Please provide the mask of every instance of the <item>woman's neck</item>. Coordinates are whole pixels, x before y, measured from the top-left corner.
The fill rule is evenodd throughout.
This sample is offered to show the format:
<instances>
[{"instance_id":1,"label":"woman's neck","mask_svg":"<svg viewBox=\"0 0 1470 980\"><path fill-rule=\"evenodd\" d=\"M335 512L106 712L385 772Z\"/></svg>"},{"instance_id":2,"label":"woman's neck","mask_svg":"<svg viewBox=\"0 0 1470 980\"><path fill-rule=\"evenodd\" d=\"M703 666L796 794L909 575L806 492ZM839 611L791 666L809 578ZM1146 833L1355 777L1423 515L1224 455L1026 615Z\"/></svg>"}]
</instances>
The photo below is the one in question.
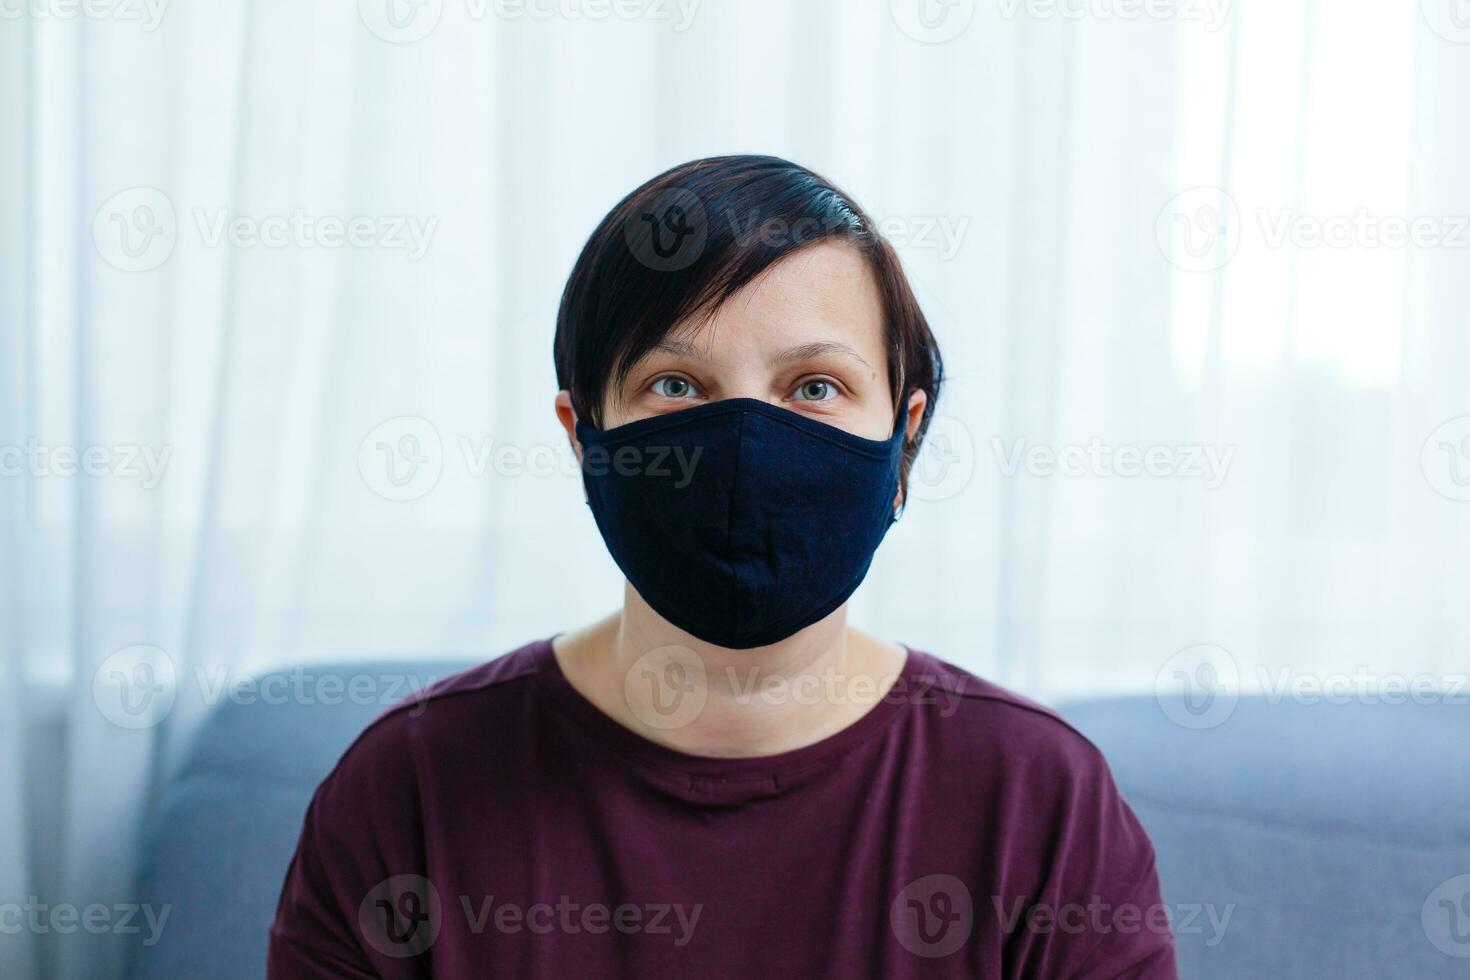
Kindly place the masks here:
<instances>
[{"instance_id":1,"label":"woman's neck","mask_svg":"<svg viewBox=\"0 0 1470 980\"><path fill-rule=\"evenodd\" d=\"M846 625L846 606L777 644L746 650L732 650L703 643L664 620L629 586L623 609L583 629L558 636L553 645L560 666L574 688L608 716L646 738L682 752L700 756L745 757L771 755L807 746L845 729L883 699L896 680L907 654L900 646L883 642Z\"/></svg>"}]
</instances>

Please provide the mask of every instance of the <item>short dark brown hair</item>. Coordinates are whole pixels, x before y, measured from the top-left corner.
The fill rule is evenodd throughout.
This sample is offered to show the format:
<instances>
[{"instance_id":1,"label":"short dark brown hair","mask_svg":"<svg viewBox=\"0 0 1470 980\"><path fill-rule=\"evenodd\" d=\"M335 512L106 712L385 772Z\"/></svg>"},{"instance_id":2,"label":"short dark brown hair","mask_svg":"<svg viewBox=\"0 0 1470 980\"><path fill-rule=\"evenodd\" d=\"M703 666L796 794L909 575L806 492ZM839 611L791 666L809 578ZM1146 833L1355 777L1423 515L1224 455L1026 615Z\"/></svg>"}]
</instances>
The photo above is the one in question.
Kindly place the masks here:
<instances>
[{"instance_id":1,"label":"short dark brown hair","mask_svg":"<svg viewBox=\"0 0 1470 980\"><path fill-rule=\"evenodd\" d=\"M630 193L606 215L585 244L568 279L559 310L553 349L558 383L569 392L577 416L602 428L602 405L610 384L620 388L635 364L680 323L693 316L709 316L733 294L783 257L819 241L838 240L851 244L865 257L878 285L883 309L890 384L901 425L907 393L920 388L929 396L920 428L905 445L902 473L904 485L937 403L943 376L939 349L893 248L854 200L822 176L787 160L769 156L737 155L699 159L667 170Z\"/></svg>"}]
</instances>

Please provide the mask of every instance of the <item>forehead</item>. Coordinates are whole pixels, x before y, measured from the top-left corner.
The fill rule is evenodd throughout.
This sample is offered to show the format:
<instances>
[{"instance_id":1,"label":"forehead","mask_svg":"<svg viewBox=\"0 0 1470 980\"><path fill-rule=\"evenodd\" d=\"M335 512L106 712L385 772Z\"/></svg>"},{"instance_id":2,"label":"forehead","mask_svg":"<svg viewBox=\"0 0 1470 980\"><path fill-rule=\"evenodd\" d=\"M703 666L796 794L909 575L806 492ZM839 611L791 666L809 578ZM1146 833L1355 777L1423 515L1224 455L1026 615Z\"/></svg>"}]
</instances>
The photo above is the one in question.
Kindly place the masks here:
<instances>
[{"instance_id":1,"label":"forehead","mask_svg":"<svg viewBox=\"0 0 1470 980\"><path fill-rule=\"evenodd\" d=\"M864 351L879 353L884 349L883 310L877 282L868 261L857 249L843 242L827 241L805 248L781 259L728 298L707 318L692 318L671 331L670 338L692 341L713 351L723 347L799 342L821 339L837 340Z\"/></svg>"}]
</instances>

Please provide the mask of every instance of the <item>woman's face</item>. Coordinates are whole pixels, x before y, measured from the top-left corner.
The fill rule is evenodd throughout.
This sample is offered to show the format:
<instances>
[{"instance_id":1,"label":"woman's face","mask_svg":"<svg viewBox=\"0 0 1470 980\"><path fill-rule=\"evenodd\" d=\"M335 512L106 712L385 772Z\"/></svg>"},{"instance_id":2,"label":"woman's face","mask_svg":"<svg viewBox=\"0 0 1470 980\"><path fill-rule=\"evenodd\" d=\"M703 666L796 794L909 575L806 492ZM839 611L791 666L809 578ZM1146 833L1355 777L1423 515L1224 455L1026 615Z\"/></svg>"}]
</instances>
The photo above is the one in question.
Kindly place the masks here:
<instances>
[{"instance_id":1,"label":"woman's face","mask_svg":"<svg viewBox=\"0 0 1470 980\"><path fill-rule=\"evenodd\" d=\"M895 410L889 385L881 302L876 281L862 256L848 244L829 240L783 258L724 302L710 320L679 325L631 369L624 385L606 395L603 429L721 399L740 397L760 399L870 439L885 439L891 435ZM922 412L923 394L918 394L918 409Z\"/></svg>"}]
</instances>

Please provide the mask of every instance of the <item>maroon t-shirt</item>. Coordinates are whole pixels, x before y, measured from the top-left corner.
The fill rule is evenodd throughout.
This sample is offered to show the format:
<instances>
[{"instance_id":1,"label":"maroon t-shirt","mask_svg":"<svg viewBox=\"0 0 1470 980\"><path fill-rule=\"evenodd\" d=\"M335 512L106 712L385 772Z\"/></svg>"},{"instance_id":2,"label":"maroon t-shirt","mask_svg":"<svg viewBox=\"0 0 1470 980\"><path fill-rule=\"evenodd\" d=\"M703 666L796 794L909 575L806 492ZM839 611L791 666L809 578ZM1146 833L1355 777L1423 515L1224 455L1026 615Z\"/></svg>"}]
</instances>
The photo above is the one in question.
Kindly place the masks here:
<instances>
[{"instance_id":1,"label":"maroon t-shirt","mask_svg":"<svg viewBox=\"0 0 1470 980\"><path fill-rule=\"evenodd\" d=\"M438 683L380 716L353 744L313 796L270 932L270 978L729 978L906 977L1175 978L1177 972L1150 841L1117 790L1099 750L1054 714L938 659L912 649L893 691L853 725L815 744L773 756L738 759L690 756L647 740L604 715L567 682L546 639Z\"/></svg>"}]
</instances>

